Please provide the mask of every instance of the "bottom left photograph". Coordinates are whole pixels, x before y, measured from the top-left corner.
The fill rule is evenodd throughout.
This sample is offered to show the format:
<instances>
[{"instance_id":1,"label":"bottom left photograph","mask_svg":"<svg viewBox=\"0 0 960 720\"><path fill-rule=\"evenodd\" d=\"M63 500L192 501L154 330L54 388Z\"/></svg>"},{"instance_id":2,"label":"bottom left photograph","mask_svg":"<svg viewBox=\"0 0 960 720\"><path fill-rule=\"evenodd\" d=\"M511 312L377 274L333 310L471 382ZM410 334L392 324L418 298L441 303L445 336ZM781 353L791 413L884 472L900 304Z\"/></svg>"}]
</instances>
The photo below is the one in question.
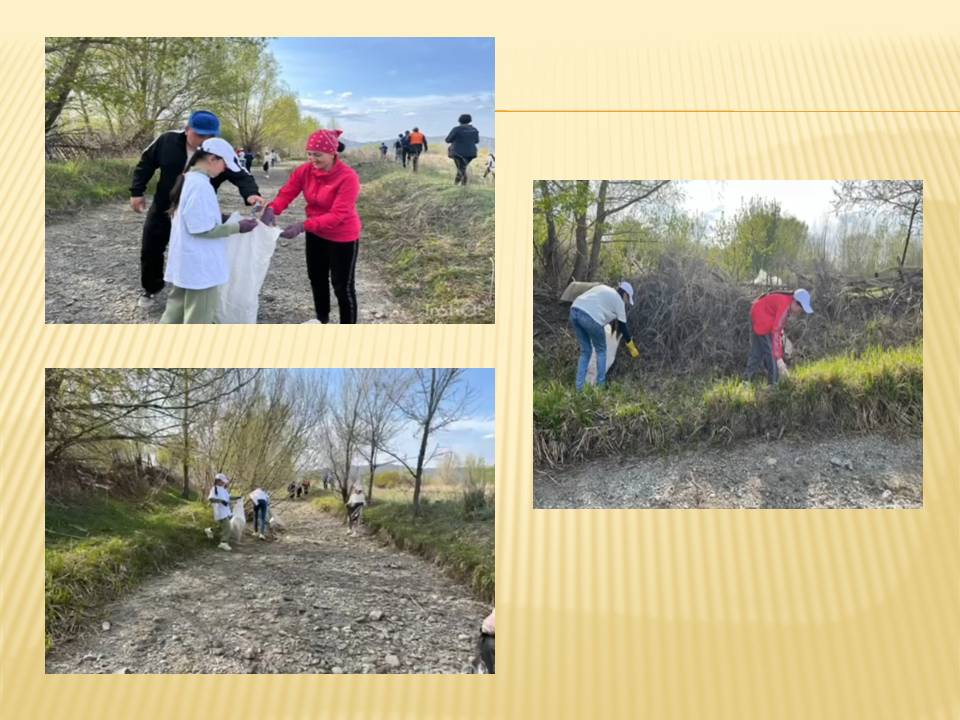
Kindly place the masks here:
<instances>
[{"instance_id":1,"label":"bottom left photograph","mask_svg":"<svg viewBox=\"0 0 960 720\"><path fill-rule=\"evenodd\" d=\"M493 369L245 369L209 368L88 369L47 368L45 380L45 672L65 674L247 673L486 674L495 672L495 386Z\"/></svg>"}]
</instances>

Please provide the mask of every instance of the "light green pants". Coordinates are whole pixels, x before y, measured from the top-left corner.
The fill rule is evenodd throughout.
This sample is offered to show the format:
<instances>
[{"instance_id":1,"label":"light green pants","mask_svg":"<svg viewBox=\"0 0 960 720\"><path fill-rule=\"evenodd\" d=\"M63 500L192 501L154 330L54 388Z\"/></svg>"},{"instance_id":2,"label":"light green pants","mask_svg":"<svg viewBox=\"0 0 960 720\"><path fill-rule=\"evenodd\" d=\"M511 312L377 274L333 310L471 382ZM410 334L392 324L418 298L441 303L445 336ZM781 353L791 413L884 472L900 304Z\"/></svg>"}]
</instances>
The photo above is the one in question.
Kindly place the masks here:
<instances>
[{"instance_id":1,"label":"light green pants","mask_svg":"<svg viewBox=\"0 0 960 720\"><path fill-rule=\"evenodd\" d=\"M215 320L218 302L218 286L200 290L185 289L174 286L169 294L164 312L159 323L168 324L212 324Z\"/></svg>"}]
</instances>

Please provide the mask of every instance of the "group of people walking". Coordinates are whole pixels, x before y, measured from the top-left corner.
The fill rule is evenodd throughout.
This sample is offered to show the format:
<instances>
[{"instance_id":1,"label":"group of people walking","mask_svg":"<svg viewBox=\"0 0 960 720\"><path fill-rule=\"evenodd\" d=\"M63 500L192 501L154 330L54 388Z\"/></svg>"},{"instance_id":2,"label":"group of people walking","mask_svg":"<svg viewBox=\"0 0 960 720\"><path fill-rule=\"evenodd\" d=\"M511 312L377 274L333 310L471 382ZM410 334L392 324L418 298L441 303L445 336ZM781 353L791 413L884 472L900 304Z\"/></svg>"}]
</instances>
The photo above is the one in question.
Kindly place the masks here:
<instances>
[{"instance_id":1,"label":"group of people walking","mask_svg":"<svg viewBox=\"0 0 960 720\"><path fill-rule=\"evenodd\" d=\"M458 124L446 136L444 142L448 144L448 157L453 160L456 168L455 184L467 185L467 167L477 156L477 150L480 140L479 132L472 124L472 115L462 114L458 119ZM417 173L420 155L429 151L427 137L418 127L400 133L394 142L395 160L405 168L409 166ZM385 158L388 151L386 144L381 143L380 148L381 157ZM484 177L492 171L492 166L489 162Z\"/></svg>"},{"instance_id":2,"label":"group of people walking","mask_svg":"<svg viewBox=\"0 0 960 720\"><path fill-rule=\"evenodd\" d=\"M216 320L217 288L229 281L226 237L252 231L259 221L254 217L227 224L217 198L217 189L226 181L237 187L246 205L263 210L258 220L271 227L295 199L302 195L306 202L306 218L288 223L279 236L291 240L304 233L307 270L312 290L316 319L322 323L330 322L330 284L339 304L340 324L356 323L358 315L354 279L362 224L356 207L361 185L357 173L339 158L344 149L339 130L317 130L306 141L307 161L296 168L271 202L262 196L246 159L242 160L229 142L219 136L220 122L214 113L200 109L192 114L184 130L164 133L145 149L134 172L131 188L131 206L135 212L146 212L141 245L141 308L155 306L166 283L172 284L161 323L211 323ZM146 210L145 190L157 170L161 173L152 205ZM164 252L170 247L165 269Z\"/></svg>"},{"instance_id":3,"label":"group of people walking","mask_svg":"<svg viewBox=\"0 0 960 720\"><path fill-rule=\"evenodd\" d=\"M631 284L624 280L615 288L600 283L578 295L573 301L569 315L569 321L580 347L575 383L578 391L583 390L591 357L596 354L596 385L601 388L606 382L607 357L606 326L611 325L614 332L625 341L625 345L633 358L639 357L639 352L631 336L627 321L627 304L634 305L634 290ZM789 317L813 313L810 292L801 288L791 292L770 292L755 300L750 310L751 344L744 378L749 381L762 372L771 386L789 373L784 358L784 330Z\"/></svg>"}]
</instances>

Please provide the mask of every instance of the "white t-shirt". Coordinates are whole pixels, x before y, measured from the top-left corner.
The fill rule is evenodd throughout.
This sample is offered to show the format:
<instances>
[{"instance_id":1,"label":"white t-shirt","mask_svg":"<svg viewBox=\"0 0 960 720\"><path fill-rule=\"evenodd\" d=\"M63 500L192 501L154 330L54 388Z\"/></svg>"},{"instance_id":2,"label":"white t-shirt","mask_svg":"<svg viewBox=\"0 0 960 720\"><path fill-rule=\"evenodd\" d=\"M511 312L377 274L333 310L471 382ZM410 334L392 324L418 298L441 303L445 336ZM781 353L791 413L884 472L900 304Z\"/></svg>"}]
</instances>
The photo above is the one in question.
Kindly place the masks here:
<instances>
[{"instance_id":1,"label":"white t-shirt","mask_svg":"<svg viewBox=\"0 0 960 720\"><path fill-rule=\"evenodd\" d=\"M221 214L215 191L208 176L198 171L191 171L186 173L178 207L172 219L169 251L164 280L180 288L199 290L222 285L229 280L229 266L227 254L226 238L211 239L194 237L194 233L203 233L221 225Z\"/></svg>"},{"instance_id":2,"label":"white t-shirt","mask_svg":"<svg viewBox=\"0 0 960 720\"><path fill-rule=\"evenodd\" d=\"M364 493L355 491L349 496L348 505L365 504L365 497Z\"/></svg>"},{"instance_id":3,"label":"white t-shirt","mask_svg":"<svg viewBox=\"0 0 960 720\"><path fill-rule=\"evenodd\" d=\"M269 502L269 496L262 488L258 488L249 494L251 501L256 504L258 501L262 501Z\"/></svg>"},{"instance_id":4,"label":"white t-shirt","mask_svg":"<svg viewBox=\"0 0 960 720\"><path fill-rule=\"evenodd\" d=\"M571 305L585 312L603 327L616 319L626 324L626 312L624 302L616 290L606 285L600 284L588 290L576 298Z\"/></svg>"},{"instance_id":5,"label":"white t-shirt","mask_svg":"<svg viewBox=\"0 0 960 720\"><path fill-rule=\"evenodd\" d=\"M232 517L232 513L229 506L230 496L228 489L224 487L215 485L211 490L208 499L214 499L226 501L228 504L225 505L219 502L211 503L213 510L214 520L218 522L223 519Z\"/></svg>"}]
</instances>

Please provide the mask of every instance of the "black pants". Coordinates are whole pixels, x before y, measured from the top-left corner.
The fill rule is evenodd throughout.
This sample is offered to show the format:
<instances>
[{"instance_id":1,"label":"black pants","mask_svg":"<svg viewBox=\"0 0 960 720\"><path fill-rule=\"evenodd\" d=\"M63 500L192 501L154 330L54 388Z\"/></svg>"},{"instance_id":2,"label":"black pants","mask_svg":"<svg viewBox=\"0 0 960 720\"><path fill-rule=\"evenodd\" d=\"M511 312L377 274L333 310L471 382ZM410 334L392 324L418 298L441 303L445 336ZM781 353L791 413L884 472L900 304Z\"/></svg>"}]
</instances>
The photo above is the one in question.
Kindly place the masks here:
<instances>
[{"instance_id":1,"label":"black pants","mask_svg":"<svg viewBox=\"0 0 960 720\"><path fill-rule=\"evenodd\" d=\"M147 292L152 294L158 292L164 288L164 254L169 242L171 227L171 219L165 210L158 210L154 203L147 212L142 231L142 238L140 259L142 288Z\"/></svg>"},{"instance_id":2,"label":"black pants","mask_svg":"<svg viewBox=\"0 0 960 720\"><path fill-rule=\"evenodd\" d=\"M408 148L405 154L403 166L406 167L407 157L412 162L413 168L416 172L417 169L419 156L422 151L422 145L413 145Z\"/></svg>"},{"instance_id":3,"label":"black pants","mask_svg":"<svg viewBox=\"0 0 960 720\"><path fill-rule=\"evenodd\" d=\"M465 158L454 154L453 159L456 166L457 172L455 184L459 184L462 182L463 186L467 184L467 167L474 158Z\"/></svg>"},{"instance_id":4,"label":"black pants","mask_svg":"<svg viewBox=\"0 0 960 720\"><path fill-rule=\"evenodd\" d=\"M357 304L355 286L355 268L359 245L359 241L347 242L333 242L307 232L305 245L307 268L314 299L316 317L322 323L328 323L330 312L330 284L332 283L339 307L340 315L340 324L357 324Z\"/></svg>"}]
</instances>

